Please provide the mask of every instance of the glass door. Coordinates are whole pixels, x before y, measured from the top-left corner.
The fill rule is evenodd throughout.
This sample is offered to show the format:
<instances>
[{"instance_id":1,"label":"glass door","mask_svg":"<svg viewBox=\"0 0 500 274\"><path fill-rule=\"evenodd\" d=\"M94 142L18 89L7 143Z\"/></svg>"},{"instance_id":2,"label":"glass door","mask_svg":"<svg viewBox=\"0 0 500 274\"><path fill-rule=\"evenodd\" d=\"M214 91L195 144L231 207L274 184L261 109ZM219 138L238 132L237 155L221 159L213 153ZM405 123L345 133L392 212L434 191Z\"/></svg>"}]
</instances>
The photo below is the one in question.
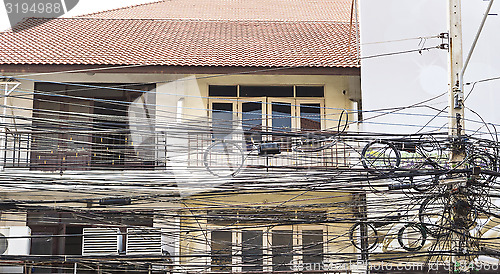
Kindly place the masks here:
<instances>
[{"instance_id":1,"label":"glass door","mask_svg":"<svg viewBox=\"0 0 500 274\"><path fill-rule=\"evenodd\" d=\"M289 132L296 128L296 123L294 118L296 114L295 100L287 98L279 98L267 97L267 113L268 127L274 132Z\"/></svg>"},{"instance_id":2,"label":"glass door","mask_svg":"<svg viewBox=\"0 0 500 274\"><path fill-rule=\"evenodd\" d=\"M236 100L210 100L209 103L211 122L211 126L212 138L220 140L230 138L231 134L235 129L235 114L237 110L237 105Z\"/></svg>"},{"instance_id":3,"label":"glass door","mask_svg":"<svg viewBox=\"0 0 500 274\"><path fill-rule=\"evenodd\" d=\"M301 131L319 131L324 128L324 104L323 100L297 100L297 108L296 106L297 114L297 128Z\"/></svg>"},{"instance_id":4,"label":"glass door","mask_svg":"<svg viewBox=\"0 0 500 274\"><path fill-rule=\"evenodd\" d=\"M252 143L258 143L263 141L262 133L267 126L264 119L265 115L263 104L265 102L264 98L260 97L255 98L253 97L247 97L239 101L238 106L238 111L240 115L241 122L242 128L244 134L247 147L251 148Z\"/></svg>"},{"instance_id":5,"label":"glass door","mask_svg":"<svg viewBox=\"0 0 500 274\"><path fill-rule=\"evenodd\" d=\"M274 142L278 142L282 150L287 150L290 148L292 139L289 133L293 131L297 128L295 116L296 116L296 108L294 99L286 98L279 98L267 97L267 114L266 119L268 123L268 130L272 132L272 138L269 138Z\"/></svg>"}]
</instances>

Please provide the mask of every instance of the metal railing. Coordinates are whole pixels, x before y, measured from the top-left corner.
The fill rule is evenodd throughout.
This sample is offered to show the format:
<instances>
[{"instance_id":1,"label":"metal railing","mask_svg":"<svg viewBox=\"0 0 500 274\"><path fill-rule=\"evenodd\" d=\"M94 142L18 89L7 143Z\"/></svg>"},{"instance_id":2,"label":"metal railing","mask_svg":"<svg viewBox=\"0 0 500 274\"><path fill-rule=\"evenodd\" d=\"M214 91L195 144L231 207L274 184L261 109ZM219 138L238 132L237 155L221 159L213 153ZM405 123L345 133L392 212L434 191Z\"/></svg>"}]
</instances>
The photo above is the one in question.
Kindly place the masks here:
<instances>
[{"instance_id":1,"label":"metal railing","mask_svg":"<svg viewBox=\"0 0 500 274\"><path fill-rule=\"evenodd\" d=\"M188 132L181 136L164 131L158 131L146 138L148 140L139 144L135 143L125 131L104 131L88 133L68 132L7 131L2 139L3 143L0 150L1 163L4 168L28 168L32 170L60 171L67 170L86 170L165 169L172 165L191 167L205 167L204 156L209 146L218 140L211 133L203 132ZM320 151L306 153L295 151L291 149L294 137L274 138L264 142L274 142L279 145L281 153L277 155L270 155L262 156L251 150L252 146L243 136L239 145L245 158L245 166L251 168L301 168L320 167L331 168L348 166L351 151L346 144L340 143Z\"/></svg>"}]
</instances>

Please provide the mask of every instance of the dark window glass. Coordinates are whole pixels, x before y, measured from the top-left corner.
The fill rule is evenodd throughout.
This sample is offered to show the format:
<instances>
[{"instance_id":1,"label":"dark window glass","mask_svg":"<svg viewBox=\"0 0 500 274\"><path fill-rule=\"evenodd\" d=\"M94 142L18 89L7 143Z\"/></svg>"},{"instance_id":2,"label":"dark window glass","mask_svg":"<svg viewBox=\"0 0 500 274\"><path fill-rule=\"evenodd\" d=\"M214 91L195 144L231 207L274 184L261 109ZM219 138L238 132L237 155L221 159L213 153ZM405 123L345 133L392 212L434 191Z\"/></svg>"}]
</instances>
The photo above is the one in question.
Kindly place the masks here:
<instances>
[{"instance_id":1,"label":"dark window glass","mask_svg":"<svg viewBox=\"0 0 500 274\"><path fill-rule=\"evenodd\" d=\"M291 230L276 230L272 232L272 257L273 271L290 271L290 267L293 259L293 235Z\"/></svg>"},{"instance_id":2,"label":"dark window glass","mask_svg":"<svg viewBox=\"0 0 500 274\"><path fill-rule=\"evenodd\" d=\"M322 86L296 86L296 97L324 97L324 87Z\"/></svg>"},{"instance_id":3,"label":"dark window glass","mask_svg":"<svg viewBox=\"0 0 500 274\"><path fill-rule=\"evenodd\" d=\"M220 271L229 272L231 271L232 255L232 231L213 231L211 234L211 267L212 271Z\"/></svg>"},{"instance_id":4,"label":"dark window glass","mask_svg":"<svg viewBox=\"0 0 500 274\"><path fill-rule=\"evenodd\" d=\"M229 134L232 132L233 124L233 103L212 103L212 127L214 138L221 139L225 138Z\"/></svg>"},{"instance_id":5,"label":"dark window glass","mask_svg":"<svg viewBox=\"0 0 500 274\"><path fill-rule=\"evenodd\" d=\"M272 127L274 132L274 130L283 131L288 131L291 129L292 125L291 108L291 103L273 102L272 105Z\"/></svg>"},{"instance_id":6,"label":"dark window glass","mask_svg":"<svg viewBox=\"0 0 500 274\"><path fill-rule=\"evenodd\" d=\"M262 139L262 133L261 135L262 127L262 102L248 102L246 103L242 103L242 125L246 141L251 149L252 139L254 143L255 142L260 142Z\"/></svg>"},{"instance_id":7,"label":"dark window glass","mask_svg":"<svg viewBox=\"0 0 500 274\"><path fill-rule=\"evenodd\" d=\"M305 264L310 264L320 266L323 259L322 257L323 251L323 230L303 230L302 233L303 262ZM319 269L313 269L311 270L321 270Z\"/></svg>"},{"instance_id":8,"label":"dark window glass","mask_svg":"<svg viewBox=\"0 0 500 274\"><path fill-rule=\"evenodd\" d=\"M301 129L304 130L320 130L321 128L321 111L320 104L301 104L300 107L300 119Z\"/></svg>"},{"instance_id":9,"label":"dark window glass","mask_svg":"<svg viewBox=\"0 0 500 274\"><path fill-rule=\"evenodd\" d=\"M226 111L233 111L233 104L231 103L213 103L212 105L212 109L215 111L223 112Z\"/></svg>"},{"instance_id":10,"label":"dark window glass","mask_svg":"<svg viewBox=\"0 0 500 274\"><path fill-rule=\"evenodd\" d=\"M292 127L292 112L291 114L292 109L290 103L278 102L272 102L272 132L284 132L291 131ZM281 136L277 135L273 135L273 141L278 143L282 151L290 149L291 141L291 137Z\"/></svg>"},{"instance_id":11,"label":"dark window glass","mask_svg":"<svg viewBox=\"0 0 500 274\"><path fill-rule=\"evenodd\" d=\"M242 254L243 270L244 272L251 271L262 271L263 259L263 235L262 231L242 231Z\"/></svg>"},{"instance_id":12,"label":"dark window glass","mask_svg":"<svg viewBox=\"0 0 500 274\"><path fill-rule=\"evenodd\" d=\"M82 227L74 226L69 226L67 227L66 228L66 232L67 236L65 238L65 254L68 255L81 255L82 253L82 238L81 234L83 233L83 229Z\"/></svg>"},{"instance_id":13,"label":"dark window glass","mask_svg":"<svg viewBox=\"0 0 500 274\"><path fill-rule=\"evenodd\" d=\"M237 97L237 86L217 85L210 85L209 88L209 96L226 97Z\"/></svg>"},{"instance_id":14,"label":"dark window glass","mask_svg":"<svg viewBox=\"0 0 500 274\"><path fill-rule=\"evenodd\" d=\"M293 86L240 86L240 97L266 97L264 96L271 97L293 97Z\"/></svg>"}]
</instances>

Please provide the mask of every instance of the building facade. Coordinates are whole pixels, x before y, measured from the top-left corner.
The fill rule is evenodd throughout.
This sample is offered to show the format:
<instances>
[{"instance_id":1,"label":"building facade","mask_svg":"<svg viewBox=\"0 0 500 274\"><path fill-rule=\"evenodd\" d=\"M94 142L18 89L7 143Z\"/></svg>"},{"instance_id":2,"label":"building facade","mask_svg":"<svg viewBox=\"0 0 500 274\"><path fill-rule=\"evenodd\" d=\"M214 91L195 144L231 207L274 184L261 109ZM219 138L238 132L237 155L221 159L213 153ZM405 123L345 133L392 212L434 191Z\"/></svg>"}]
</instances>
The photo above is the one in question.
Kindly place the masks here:
<instances>
[{"instance_id":1,"label":"building facade","mask_svg":"<svg viewBox=\"0 0 500 274\"><path fill-rule=\"evenodd\" d=\"M14 29L0 34L0 69L6 87L19 83L5 98L2 137L2 227L27 227L27 250L5 254L17 260L16 271L33 273L117 271L204 272L291 271L296 267L356 258L348 236L338 237L351 225L338 221L359 215L362 210L355 193L331 191L316 185L336 169L352 167L350 145L339 143L317 151L306 153L296 148L304 136L333 134L356 129L361 102L357 24L349 20L351 1L337 0L308 3L284 1L275 9L275 1L260 0L260 5L247 6L239 1L216 1L207 8L208 1L198 1L188 10L188 0L157 2L73 18L47 19L27 19ZM158 248L147 249L148 243L162 245ZM133 246L136 239L142 249ZM317 178L312 188L310 178Z\"/></svg>"}]
</instances>

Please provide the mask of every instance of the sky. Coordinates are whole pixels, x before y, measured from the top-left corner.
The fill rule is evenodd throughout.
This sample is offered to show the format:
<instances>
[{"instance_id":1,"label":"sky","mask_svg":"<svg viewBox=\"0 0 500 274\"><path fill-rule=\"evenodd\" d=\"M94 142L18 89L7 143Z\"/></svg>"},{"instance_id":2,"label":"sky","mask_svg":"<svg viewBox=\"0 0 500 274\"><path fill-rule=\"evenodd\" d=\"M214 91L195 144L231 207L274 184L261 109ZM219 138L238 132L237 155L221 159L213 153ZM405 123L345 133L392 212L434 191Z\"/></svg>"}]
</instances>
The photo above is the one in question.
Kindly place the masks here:
<instances>
[{"instance_id":1,"label":"sky","mask_svg":"<svg viewBox=\"0 0 500 274\"><path fill-rule=\"evenodd\" d=\"M79 0L78 4L71 10L66 14L62 17L69 17L81 15L99 11L107 10L121 7L139 4L151 2L157 2L154 0ZM4 3L4 0L0 0L1 5L0 6L0 30L5 30L10 28L10 25Z\"/></svg>"},{"instance_id":2,"label":"sky","mask_svg":"<svg viewBox=\"0 0 500 274\"><path fill-rule=\"evenodd\" d=\"M363 110L391 109L403 106L410 106L449 91L448 54L446 50L433 49L412 53L365 59L361 61ZM441 39L432 38L420 39L437 35L447 31L448 13L447 8L448 0L361 0L361 56L366 57L381 54L431 47L441 44ZM447 121L446 110L433 120L429 125L422 129L438 112L448 105L448 97L442 96L417 108L408 109L392 114L387 114L389 110L365 113L364 131L403 133L425 132L441 128ZM498 34L500 23L500 15L489 15L464 76L464 82L472 82L500 76L500 40ZM466 121L465 128L471 133L480 128L480 132L488 132L481 122L481 118L488 122L497 124L500 132L500 80L493 80L476 84L469 98L465 101L466 111L465 115ZM462 14L463 58L466 58L489 1L480 0L462 0ZM496 0L489 14L500 14L500 1ZM471 90L472 84L464 87L465 95Z\"/></svg>"},{"instance_id":3,"label":"sky","mask_svg":"<svg viewBox=\"0 0 500 274\"><path fill-rule=\"evenodd\" d=\"M365 122L362 128L367 131L408 133L423 132L442 129L443 124L447 123L446 110L440 112L448 103L447 96L442 96L416 108L407 109L391 114L387 114L387 109L413 105L444 93L448 90L448 51L434 49L417 52L373 58L366 58L376 55L436 46L442 43L441 39L428 38L447 31L447 0L360 0L361 43L362 71L363 110L368 111L364 114ZM500 76L500 62L498 30L500 26L500 15L492 15L488 18L464 78L465 82L472 82ZM465 103L472 111L467 110L466 115L466 129L485 131L481 118L488 122L500 125L500 94L500 80L476 83L472 93ZM475 35L489 0L462 0L463 45L465 58ZM104 10L155 1L147 0L80 0L77 6L63 16L68 17ZM0 5L0 29L4 30L10 27L4 5ZM493 3L492 14L500 14L500 0ZM470 90L472 85L467 85L465 91L466 95ZM436 114L440 115L423 128Z\"/></svg>"}]
</instances>

